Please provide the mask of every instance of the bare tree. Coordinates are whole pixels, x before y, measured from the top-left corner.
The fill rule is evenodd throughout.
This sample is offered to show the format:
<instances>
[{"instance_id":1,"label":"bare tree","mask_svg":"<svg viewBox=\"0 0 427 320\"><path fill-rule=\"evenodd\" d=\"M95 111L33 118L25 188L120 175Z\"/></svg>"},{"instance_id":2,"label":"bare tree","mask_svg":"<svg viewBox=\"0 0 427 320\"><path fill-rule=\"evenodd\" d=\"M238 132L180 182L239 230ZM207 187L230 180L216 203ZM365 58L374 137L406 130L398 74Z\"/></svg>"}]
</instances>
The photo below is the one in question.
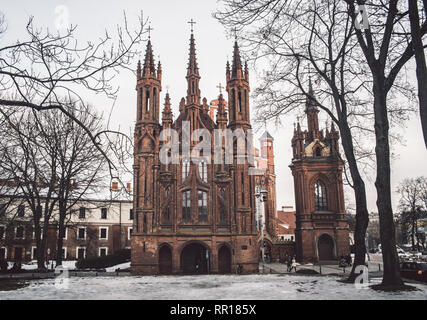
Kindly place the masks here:
<instances>
[{"instance_id":1,"label":"bare tree","mask_svg":"<svg viewBox=\"0 0 427 320\"><path fill-rule=\"evenodd\" d=\"M48 229L57 200L55 196L55 190L57 181L56 174L58 162L58 150L50 135L40 136L40 126L37 122L33 111L28 110L28 112L22 113L15 113L9 117L6 125L1 128L8 134L0 141L3 161L0 164L3 172L7 172L12 179L20 197L28 204L32 213L31 218L32 218L37 250L37 262L39 270L44 268Z\"/></svg>"},{"instance_id":2,"label":"bare tree","mask_svg":"<svg viewBox=\"0 0 427 320\"><path fill-rule=\"evenodd\" d=\"M366 76L366 71L355 63L354 56L357 52L354 26L346 11L347 5L341 1L311 1L304 3L297 1L269 1L259 0L247 1L225 0L226 9L215 16L227 27L241 29L240 35L248 56L257 64L264 65L266 61L270 71L262 75L263 82L255 91L258 121L276 119L291 112L301 109L307 99L313 100L336 123L340 130L342 143L350 174L349 180L354 192L356 207L355 246L355 260L348 281L354 281L356 276L354 270L357 265L364 265L366 249L365 244L365 236L369 218L367 207L365 185L359 164L373 153L358 138L362 133L365 137L373 134L369 124L372 117L367 105L370 101L369 88L370 78ZM312 93L308 89L308 78L314 76L315 84Z\"/></svg>"},{"instance_id":3,"label":"bare tree","mask_svg":"<svg viewBox=\"0 0 427 320\"><path fill-rule=\"evenodd\" d=\"M416 66L416 71L418 83L418 88L419 106L421 122L425 144L427 149L427 68L424 50L426 46L423 44L422 35L423 33L421 29L423 27L420 23L420 17L417 0L408 0L409 13L411 29L411 35L415 53ZM427 16L427 0L423 0L424 12L424 20Z\"/></svg>"},{"instance_id":4,"label":"bare tree","mask_svg":"<svg viewBox=\"0 0 427 320\"><path fill-rule=\"evenodd\" d=\"M398 185L397 192L401 195L399 206L400 211L401 209L400 219L400 223L404 225L409 225L412 246L412 250L419 250L420 239L418 237L418 223L419 219L425 216L427 209L423 200L423 194L425 191L425 187L427 183L427 178L423 177L419 177L415 178L406 178ZM417 244L415 246L415 239L417 240Z\"/></svg>"},{"instance_id":5,"label":"bare tree","mask_svg":"<svg viewBox=\"0 0 427 320\"><path fill-rule=\"evenodd\" d=\"M356 28L356 35L363 54L359 63L368 65L373 80L372 91L374 98L373 108L376 145L375 149L376 155L377 172L375 185L377 190L377 204L380 222L382 253L384 265L384 276L381 286L384 288L388 287L394 289L403 287L403 281L401 280L396 249L395 230L391 200L390 168L390 137L389 132L390 124L388 115L392 89L399 89L396 80L407 62L414 56L414 45L410 38L408 11L404 1L392 0L385 3L381 1L347 0L348 12L354 23L358 22L360 11L367 12L369 22L367 28ZM427 24L425 21L420 30L422 37L427 30Z\"/></svg>"},{"instance_id":6,"label":"bare tree","mask_svg":"<svg viewBox=\"0 0 427 320\"><path fill-rule=\"evenodd\" d=\"M102 154L91 141L90 137L86 133L84 129L73 122L69 121L68 117L58 110L43 111L42 118L38 120L42 122L43 132L50 131L54 138L54 142L57 147L58 165L56 174L57 180L57 186L55 190L55 194L58 199L58 211L53 217L58 229L58 238L56 254L56 265L62 265L62 256L63 240L68 222L74 215L74 208L77 203L83 199L108 189L107 178L105 172L106 161ZM98 132L103 130L100 117L96 115L91 108L82 109L74 107L71 101L66 108L71 109L70 113L92 132Z\"/></svg>"},{"instance_id":7,"label":"bare tree","mask_svg":"<svg viewBox=\"0 0 427 320\"><path fill-rule=\"evenodd\" d=\"M0 109L24 107L39 111L53 109L58 109L78 125L82 127L100 152L104 153L111 173L116 169L116 164L107 157L99 143L99 136L92 133L71 111L63 106L61 97L66 97L75 102L74 106L85 108L85 96L90 93L104 94L107 98L115 99L119 86L113 82L113 78L122 70L128 70L133 71L131 64L140 53L139 48L146 32L144 28L147 21L140 13L138 30L133 31L129 29L125 13L122 27L118 25L116 34L110 34L106 29L105 34L92 41L83 44L75 37L76 31L76 26L70 25L67 31L55 33L36 27L32 16L29 20L26 29L27 39L0 47ZM4 16L0 14L0 36L7 30Z\"/></svg>"}]
</instances>

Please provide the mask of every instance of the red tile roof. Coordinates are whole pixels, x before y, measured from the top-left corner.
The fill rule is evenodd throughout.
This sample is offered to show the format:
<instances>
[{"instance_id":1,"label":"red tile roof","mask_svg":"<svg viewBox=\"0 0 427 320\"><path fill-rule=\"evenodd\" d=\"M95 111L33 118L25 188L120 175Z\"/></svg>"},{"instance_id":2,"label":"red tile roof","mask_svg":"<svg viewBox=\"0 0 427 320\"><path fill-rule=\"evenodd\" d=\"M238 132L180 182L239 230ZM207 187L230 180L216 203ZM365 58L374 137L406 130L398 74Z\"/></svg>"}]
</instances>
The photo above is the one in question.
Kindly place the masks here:
<instances>
[{"instance_id":1,"label":"red tile roof","mask_svg":"<svg viewBox=\"0 0 427 320\"><path fill-rule=\"evenodd\" d=\"M288 206L284 209L288 208L289 209L284 211L282 210L277 211L277 217L278 221L277 222L278 234L294 234L295 229L296 225L295 219L295 211L290 211Z\"/></svg>"}]
</instances>

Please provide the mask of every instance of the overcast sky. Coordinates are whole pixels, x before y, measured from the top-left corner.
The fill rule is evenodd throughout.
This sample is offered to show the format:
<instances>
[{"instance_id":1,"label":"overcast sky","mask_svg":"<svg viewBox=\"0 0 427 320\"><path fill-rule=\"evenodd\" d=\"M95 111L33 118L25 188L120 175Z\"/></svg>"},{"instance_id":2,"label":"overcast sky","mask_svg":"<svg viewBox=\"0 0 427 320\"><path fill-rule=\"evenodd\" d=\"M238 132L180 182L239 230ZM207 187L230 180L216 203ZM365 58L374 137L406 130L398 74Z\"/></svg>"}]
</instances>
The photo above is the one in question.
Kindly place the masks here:
<instances>
[{"instance_id":1,"label":"overcast sky","mask_svg":"<svg viewBox=\"0 0 427 320\"><path fill-rule=\"evenodd\" d=\"M201 79L200 84L202 96L210 100L216 99L218 92L217 86L220 82L225 86L225 66L227 59L231 58L233 46L233 39L228 38L224 29L212 16L218 5L214 0L195 1L185 0L178 1L168 0L149 1L145 0L133 1L84 1L80 0L66 1L45 0L41 1L3 1L1 10L5 15L8 27L7 33L0 41L2 46L18 39L25 40L25 29L29 16L34 16L36 25L54 30L62 4L67 8L70 23L78 26L77 35L78 39L95 41L107 29L113 32L117 24L122 23L124 9L127 14L130 26L135 28L138 14L143 11L144 16L150 19L152 28L152 43L157 63L159 54L162 63L163 77L162 102L168 85L175 118L178 112L178 104L181 98L186 95L186 82L185 77L188 58L190 27L187 22L192 18L196 21L195 30L196 47ZM397 156L392 163L393 204L396 209L398 202L398 195L394 192L399 181L406 177L427 176L427 153L423 142L419 119L414 117L407 125L403 133L407 145L394 148ZM294 205L293 179L289 167L292 156L290 142L293 132L293 123L295 119L291 116L284 118L281 128L269 124L268 129L274 137L277 181L277 207L284 205ZM120 91L112 113L111 127L120 127L125 132L133 132L136 110L135 76L129 72L123 72L114 79L120 84ZM113 102L101 96L88 96L88 100L106 115L110 112ZM374 185L375 173L367 181L369 211L376 211L376 191ZM256 86L257 80L253 71L249 82L253 90ZM347 190L346 200L354 201L351 191ZM320 120L321 128L324 121ZM145 50L145 45L140 49Z\"/></svg>"}]
</instances>

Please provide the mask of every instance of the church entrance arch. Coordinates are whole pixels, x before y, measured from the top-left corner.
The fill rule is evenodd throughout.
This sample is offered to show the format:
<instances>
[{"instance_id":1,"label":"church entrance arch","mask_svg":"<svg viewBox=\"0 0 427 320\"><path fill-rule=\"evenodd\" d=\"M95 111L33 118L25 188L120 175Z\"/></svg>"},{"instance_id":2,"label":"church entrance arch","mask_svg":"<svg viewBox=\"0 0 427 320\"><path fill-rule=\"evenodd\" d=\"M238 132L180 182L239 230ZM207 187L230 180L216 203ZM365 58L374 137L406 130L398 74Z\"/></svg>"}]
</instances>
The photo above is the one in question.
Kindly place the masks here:
<instances>
[{"instance_id":1,"label":"church entrance arch","mask_svg":"<svg viewBox=\"0 0 427 320\"><path fill-rule=\"evenodd\" d=\"M159 273L162 274L171 274L172 272L172 251L168 245L164 245L160 248L159 253Z\"/></svg>"},{"instance_id":2,"label":"church entrance arch","mask_svg":"<svg viewBox=\"0 0 427 320\"><path fill-rule=\"evenodd\" d=\"M334 241L330 235L327 234L323 234L319 237L318 242L318 248L319 260L333 260L335 259L334 252Z\"/></svg>"},{"instance_id":3,"label":"church entrance arch","mask_svg":"<svg viewBox=\"0 0 427 320\"><path fill-rule=\"evenodd\" d=\"M231 273L231 254L230 250L226 245L222 245L218 251L218 272L221 274L226 274Z\"/></svg>"},{"instance_id":4,"label":"church entrance arch","mask_svg":"<svg viewBox=\"0 0 427 320\"><path fill-rule=\"evenodd\" d=\"M183 249L181 253L181 263L182 269L184 274L204 274L208 273L209 269L209 248L197 242L192 242L194 243L187 244Z\"/></svg>"}]
</instances>

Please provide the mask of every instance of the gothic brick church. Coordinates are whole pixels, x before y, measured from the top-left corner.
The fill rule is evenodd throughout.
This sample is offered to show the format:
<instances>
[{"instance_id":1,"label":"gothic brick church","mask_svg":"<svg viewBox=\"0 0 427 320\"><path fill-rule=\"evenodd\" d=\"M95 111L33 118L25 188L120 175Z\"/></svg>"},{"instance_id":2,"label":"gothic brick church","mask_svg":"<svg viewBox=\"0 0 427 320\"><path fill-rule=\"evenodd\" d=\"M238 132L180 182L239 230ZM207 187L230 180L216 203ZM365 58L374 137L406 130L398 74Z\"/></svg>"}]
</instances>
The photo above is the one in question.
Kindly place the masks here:
<instances>
[{"instance_id":1,"label":"gothic brick church","mask_svg":"<svg viewBox=\"0 0 427 320\"><path fill-rule=\"evenodd\" d=\"M207 129L213 137L215 129L247 130L251 129L249 101L249 74L247 65L242 65L237 41L235 42L231 69L228 61L226 68L226 88L229 104L227 113L225 101L221 93L218 99L216 117L214 121L210 115L210 109L206 99L202 100L199 82L201 78L196 58L195 40L192 32L190 40L189 58L186 77L188 86L186 98L181 98L178 117L173 121L169 93L166 94L161 119L160 115L160 93L162 89L162 71L160 62L155 66L151 41L148 41L143 67L139 62L137 70L137 118L134 136L134 209L135 216L132 238L132 253L131 270L133 274L222 273L236 272L247 273L258 272L259 254L255 214L254 183L254 176L249 174L251 167L247 159L241 163L235 154L231 164L214 164L214 142L212 146L210 161L206 160L206 154L198 153L197 162L180 152L178 162L174 164L160 162L161 149L164 143L159 135L166 129L172 129L179 133L179 141L189 139L192 152L203 137L193 137L194 132L199 129ZM189 126L190 138L184 127ZM179 151L184 145L180 142Z\"/></svg>"},{"instance_id":2,"label":"gothic brick church","mask_svg":"<svg viewBox=\"0 0 427 320\"><path fill-rule=\"evenodd\" d=\"M349 229L345 211L342 176L343 162L340 157L339 148L339 134L335 129L333 123L330 130L319 130L318 109L315 102L313 88L310 80L309 94L311 98L307 99L305 112L307 116L307 130L302 131L299 121L294 131L294 135L292 139L293 156L291 168L294 179L294 183L296 210L296 227L295 232L297 261L302 263L335 260L341 256L349 254Z\"/></svg>"}]
</instances>

